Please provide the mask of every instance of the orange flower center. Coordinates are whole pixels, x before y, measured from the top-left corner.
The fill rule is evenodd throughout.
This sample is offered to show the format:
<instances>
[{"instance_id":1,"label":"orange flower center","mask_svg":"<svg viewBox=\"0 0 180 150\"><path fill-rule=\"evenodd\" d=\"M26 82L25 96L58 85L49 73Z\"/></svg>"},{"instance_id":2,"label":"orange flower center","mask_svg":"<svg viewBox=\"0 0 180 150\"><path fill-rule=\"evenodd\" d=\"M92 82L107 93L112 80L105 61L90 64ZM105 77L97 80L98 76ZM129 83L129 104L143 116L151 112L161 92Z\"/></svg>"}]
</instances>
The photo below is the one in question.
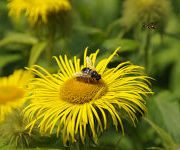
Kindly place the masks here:
<instances>
[{"instance_id":1,"label":"orange flower center","mask_svg":"<svg viewBox=\"0 0 180 150\"><path fill-rule=\"evenodd\" d=\"M106 92L107 90L107 86L101 78L99 81L97 81L92 79L86 78L74 78L70 79L65 82L64 83L60 90L60 96L62 100L72 103L79 104L83 104L89 102L93 100L98 99L103 96Z\"/></svg>"}]
</instances>

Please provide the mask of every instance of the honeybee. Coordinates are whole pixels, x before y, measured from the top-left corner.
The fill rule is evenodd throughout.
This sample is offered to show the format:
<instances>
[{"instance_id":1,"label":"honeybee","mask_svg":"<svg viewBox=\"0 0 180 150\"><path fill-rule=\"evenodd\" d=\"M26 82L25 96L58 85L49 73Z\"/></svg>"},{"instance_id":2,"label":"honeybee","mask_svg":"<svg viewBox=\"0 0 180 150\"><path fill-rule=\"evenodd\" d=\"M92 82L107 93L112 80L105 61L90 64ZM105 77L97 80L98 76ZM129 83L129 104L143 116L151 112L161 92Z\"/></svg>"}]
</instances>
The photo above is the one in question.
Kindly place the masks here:
<instances>
[{"instance_id":1,"label":"honeybee","mask_svg":"<svg viewBox=\"0 0 180 150\"><path fill-rule=\"evenodd\" d=\"M145 28L152 29L156 29L157 27L157 22L151 22L153 23L145 24L142 26Z\"/></svg>"},{"instance_id":2,"label":"honeybee","mask_svg":"<svg viewBox=\"0 0 180 150\"><path fill-rule=\"evenodd\" d=\"M80 72L76 72L74 75L77 77L82 78L87 78L89 83L90 79L94 79L93 80L95 79L97 81L101 79L101 75L97 73L98 72L94 69L93 64L90 58L91 57L86 57L86 63L88 67L84 67Z\"/></svg>"}]
</instances>

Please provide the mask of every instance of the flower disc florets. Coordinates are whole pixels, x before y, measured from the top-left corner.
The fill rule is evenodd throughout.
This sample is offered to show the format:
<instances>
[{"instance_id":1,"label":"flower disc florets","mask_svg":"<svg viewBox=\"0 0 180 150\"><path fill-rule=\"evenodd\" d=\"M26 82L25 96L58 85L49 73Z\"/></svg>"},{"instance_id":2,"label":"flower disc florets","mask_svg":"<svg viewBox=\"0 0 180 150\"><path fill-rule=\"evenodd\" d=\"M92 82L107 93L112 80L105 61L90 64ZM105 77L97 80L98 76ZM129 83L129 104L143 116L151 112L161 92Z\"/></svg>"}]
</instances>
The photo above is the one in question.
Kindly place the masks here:
<instances>
[{"instance_id":1,"label":"flower disc florets","mask_svg":"<svg viewBox=\"0 0 180 150\"><path fill-rule=\"evenodd\" d=\"M5 116L10 113L13 109L14 108L18 108L22 107L24 103L27 99L28 94L30 94L27 91L27 85L33 77L28 71L18 70L16 70L13 74L7 77L1 77L0 80L0 122L4 121Z\"/></svg>"},{"instance_id":2,"label":"flower disc florets","mask_svg":"<svg viewBox=\"0 0 180 150\"><path fill-rule=\"evenodd\" d=\"M90 81L92 79L86 78L73 78L68 80L67 80L62 86L60 90L60 97L65 101L76 104L83 104L89 102L93 100L99 99L101 96L105 95L105 94L107 90L107 86L103 81L103 80L98 81L94 80Z\"/></svg>"}]
</instances>

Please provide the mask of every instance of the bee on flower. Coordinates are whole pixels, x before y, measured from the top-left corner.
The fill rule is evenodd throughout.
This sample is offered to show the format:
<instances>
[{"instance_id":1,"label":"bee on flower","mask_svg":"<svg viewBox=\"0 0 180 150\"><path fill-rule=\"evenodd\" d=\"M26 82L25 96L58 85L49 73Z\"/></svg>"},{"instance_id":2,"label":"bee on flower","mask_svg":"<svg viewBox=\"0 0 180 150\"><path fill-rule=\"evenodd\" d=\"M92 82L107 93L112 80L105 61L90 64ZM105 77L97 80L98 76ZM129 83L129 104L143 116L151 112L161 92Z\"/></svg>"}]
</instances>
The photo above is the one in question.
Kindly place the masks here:
<instances>
[{"instance_id":1,"label":"bee on flower","mask_svg":"<svg viewBox=\"0 0 180 150\"><path fill-rule=\"evenodd\" d=\"M84 61L81 66L80 61L75 55L73 61L68 59L66 55L64 56L54 57L59 67L58 73L52 74L42 67L37 65L35 65L28 69L33 73L39 77L33 79L29 90L32 92L31 103L23 110L24 118L28 120L29 123L26 128L31 132L34 126L38 125L41 134L47 133L51 134L56 131L57 136L62 135L64 145L66 145L68 141L75 142L81 140L83 144L86 142L87 130L91 135L95 142L98 138L98 132L102 132L107 129L107 122L112 122L117 131L120 126L123 135L124 133L123 122L120 110L127 114L127 115L135 126L137 120L136 111L143 115L147 111L146 104L146 99L152 92L149 86L150 82L147 80L150 78L143 73L143 67L134 65L129 62L120 63L119 65L114 68L106 68L119 49L118 47L108 58L103 59L95 65L96 60L99 50L87 57L87 47L84 53ZM106 117L110 115L110 118Z\"/></svg>"},{"instance_id":2,"label":"bee on flower","mask_svg":"<svg viewBox=\"0 0 180 150\"><path fill-rule=\"evenodd\" d=\"M86 57L86 62L87 66L83 68L80 72L75 72L77 73L73 74L79 78L81 78L80 80L82 80L82 78L86 79L87 79L89 83L90 81L94 80L92 81L96 80L97 81L101 79L101 75L96 72L98 71L95 71L94 67L90 58L88 57Z\"/></svg>"}]
</instances>

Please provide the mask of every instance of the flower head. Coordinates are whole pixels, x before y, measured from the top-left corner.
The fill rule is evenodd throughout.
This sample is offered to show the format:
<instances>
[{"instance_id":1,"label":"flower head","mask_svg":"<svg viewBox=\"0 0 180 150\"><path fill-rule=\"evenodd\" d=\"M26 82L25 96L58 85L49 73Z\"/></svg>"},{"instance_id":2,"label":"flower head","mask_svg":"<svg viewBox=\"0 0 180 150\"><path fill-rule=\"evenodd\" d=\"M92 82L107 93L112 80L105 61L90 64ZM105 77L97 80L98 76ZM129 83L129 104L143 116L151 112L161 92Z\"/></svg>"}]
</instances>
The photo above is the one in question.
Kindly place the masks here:
<instances>
[{"instance_id":1,"label":"flower head","mask_svg":"<svg viewBox=\"0 0 180 150\"><path fill-rule=\"evenodd\" d=\"M34 138L35 134L36 136L38 135L36 131L37 130L33 130L33 134L31 135L28 134L28 130L26 129L25 128L27 124L28 123L24 120L20 109L14 109L12 113L7 115L3 123L1 124L0 125L0 136L1 134L0 141L2 143L8 143L8 147L11 147L8 149L12 149L23 148L27 147L35 140Z\"/></svg>"},{"instance_id":2,"label":"flower head","mask_svg":"<svg viewBox=\"0 0 180 150\"><path fill-rule=\"evenodd\" d=\"M32 74L31 74L27 71L20 70L16 70L13 74L8 77L1 77L0 80L0 122L4 121L5 115L9 114L12 110L13 108L17 108L22 107L27 98L26 97L28 94L26 87L29 82L32 78Z\"/></svg>"},{"instance_id":3,"label":"flower head","mask_svg":"<svg viewBox=\"0 0 180 150\"><path fill-rule=\"evenodd\" d=\"M69 2L69 0L10 0L8 4L8 8L10 9L9 15L11 16L15 16L17 20L19 19L20 15L23 11L25 11L25 15L29 17L28 18L31 24L35 24L39 21L46 23L47 23L49 18L53 18L54 14L56 14L56 15L62 12L65 12L71 10L71 5Z\"/></svg>"},{"instance_id":4,"label":"flower head","mask_svg":"<svg viewBox=\"0 0 180 150\"><path fill-rule=\"evenodd\" d=\"M32 129L36 122L39 124L40 131L42 134L47 132L52 133L54 129L58 135L62 128L64 145L67 141L72 140L74 143L79 135L83 143L85 140L87 128L90 130L93 138L97 139L98 127L102 133L107 127L107 122L109 122L107 115L110 115L113 123L117 130L120 125L124 133L120 111L126 112L134 124L137 119L136 112L140 112L143 115L146 110L145 99L151 91L147 77L142 73L143 67L133 65L129 62L125 62L118 65L117 67L109 69L106 67L118 50L113 51L115 52L107 58L102 60L95 66L96 58L99 50L89 56L89 57L93 64L87 63L87 48L84 54L84 64L80 66L80 59L74 58L74 63L65 56L58 56L60 58L54 57L59 67L59 72L55 74L51 74L41 67L37 65L29 69L40 78L33 79L31 92L32 90L31 104L29 105L23 110L25 118L27 118L29 122L28 128ZM97 80L86 74L78 76L77 75L84 68L93 68L101 75L101 79Z\"/></svg>"},{"instance_id":5,"label":"flower head","mask_svg":"<svg viewBox=\"0 0 180 150\"><path fill-rule=\"evenodd\" d=\"M164 27L166 23L168 17L170 13L171 8L170 1L168 0L131 0L128 0L124 1L124 7L122 17L122 25L127 26L125 27L130 28L134 26L134 25L141 24L141 25L144 23L158 22L158 24L162 27Z\"/></svg>"}]
</instances>

